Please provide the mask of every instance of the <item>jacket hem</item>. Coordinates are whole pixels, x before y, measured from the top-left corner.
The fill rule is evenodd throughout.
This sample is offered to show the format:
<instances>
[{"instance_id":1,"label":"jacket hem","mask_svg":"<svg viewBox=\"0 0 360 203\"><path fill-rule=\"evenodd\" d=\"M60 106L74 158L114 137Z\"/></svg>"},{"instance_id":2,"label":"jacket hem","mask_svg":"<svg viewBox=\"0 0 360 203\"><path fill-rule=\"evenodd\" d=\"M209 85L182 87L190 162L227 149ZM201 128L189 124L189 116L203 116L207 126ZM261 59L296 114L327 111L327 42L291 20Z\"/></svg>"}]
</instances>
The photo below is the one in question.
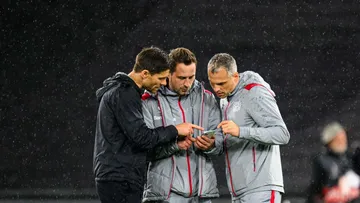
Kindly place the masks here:
<instances>
[{"instance_id":1,"label":"jacket hem","mask_svg":"<svg viewBox=\"0 0 360 203\"><path fill-rule=\"evenodd\" d=\"M215 153L217 149L216 150L216 146L213 147L213 148L202 152L209 155L211 155Z\"/></svg>"},{"instance_id":2,"label":"jacket hem","mask_svg":"<svg viewBox=\"0 0 360 203\"><path fill-rule=\"evenodd\" d=\"M135 181L133 179L114 177L110 177L106 178L95 178L95 181L98 182L121 182L125 181L131 184L132 185L134 185L138 187L139 188L143 188L142 183Z\"/></svg>"},{"instance_id":3,"label":"jacket hem","mask_svg":"<svg viewBox=\"0 0 360 203\"><path fill-rule=\"evenodd\" d=\"M161 201L166 200L168 196L166 195L167 196L163 196L149 197L145 197L142 199L142 203L146 202L155 201Z\"/></svg>"},{"instance_id":4,"label":"jacket hem","mask_svg":"<svg viewBox=\"0 0 360 203\"><path fill-rule=\"evenodd\" d=\"M142 201L144 203L144 202L157 201L162 201L167 199L169 197L167 196L157 196L153 197L144 197ZM199 196L201 198L216 198L220 197L220 194L208 194Z\"/></svg>"},{"instance_id":5,"label":"jacket hem","mask_svg":"<svg viewBox=\"0 0 360 203\"><path fill-rule=\"evenodd\" d=\"M128 179L116 177L109 177L105 178L95 178L95 181L99 182L110 181L128 181Z\"/></svg>"},{"instance_id":6,"label":"jacket hem","mask_svg":"<svg viewBox=\"0 0 360 203\"><path fill-rule=\"evenodd\" d=\"M270 191L272 190L277 191L281 193L284 193L284 188L282 186L274 185L265 185L267 186L263 186L255 188L248 188L240 190L238 190L234 193L236 193L236 196L232 195L232 200L236 200L241 198L245 196L246 195L253 193L266 191Z\"/></svg>"},{"instance_id":7,"label":"jacket hem","mask_svg":"<svg viewBox=\"0 0 360 203\"><path fill-rule=\"evenodd\" d=\"M201 198L216 198L220 197L220 194L207 194L209 195L204 195L198 196Z\"/></svg>"}]
</instances>

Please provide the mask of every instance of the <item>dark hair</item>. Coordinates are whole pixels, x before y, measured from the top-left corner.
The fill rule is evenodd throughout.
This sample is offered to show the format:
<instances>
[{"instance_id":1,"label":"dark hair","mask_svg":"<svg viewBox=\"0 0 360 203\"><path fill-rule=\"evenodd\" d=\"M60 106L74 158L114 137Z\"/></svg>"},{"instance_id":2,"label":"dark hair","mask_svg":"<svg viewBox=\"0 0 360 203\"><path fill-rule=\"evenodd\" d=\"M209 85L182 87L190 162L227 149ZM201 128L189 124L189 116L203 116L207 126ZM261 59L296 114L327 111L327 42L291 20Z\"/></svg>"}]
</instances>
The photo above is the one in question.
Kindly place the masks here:
<instances>
[{"instance_id":1,"label":"dark hair","mask_svg":"<svg viewBox=\"0 0 360 203\"><path fill-rule=\"evenodd\" d=\"M148 70L152 76L153 75L156 74L169 70L169 61L168 54L160 48L152 46L152 47L143 48L139 54L137 54L135 62L133 69L136 73L140 72L144 70Z\"/></svg>"},{"instance_id":2,"label":"dark hair","mask_svg":"<svg viewBox=\"0 0 360 203\"><path fill-rule=\"evenodd\" d=\"M171 50L171 51L169 55L169 59L170 73L172 73L176 71L176 65L180 63L184 63L185 65L189 65L192 63L193 63L197 64L197 60L194 53L190 51L190 50L186 48L185 48L182 47Z\"/></svg>"}]
</instances>

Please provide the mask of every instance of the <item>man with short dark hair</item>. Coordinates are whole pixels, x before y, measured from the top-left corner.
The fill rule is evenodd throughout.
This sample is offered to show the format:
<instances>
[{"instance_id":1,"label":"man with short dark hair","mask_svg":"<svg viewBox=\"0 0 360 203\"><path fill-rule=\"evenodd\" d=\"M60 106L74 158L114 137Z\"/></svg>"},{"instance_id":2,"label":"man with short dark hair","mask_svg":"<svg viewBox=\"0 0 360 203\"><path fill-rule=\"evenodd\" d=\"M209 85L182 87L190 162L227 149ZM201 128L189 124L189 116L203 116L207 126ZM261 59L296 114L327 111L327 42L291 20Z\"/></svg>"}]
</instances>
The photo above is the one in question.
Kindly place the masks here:
<instances>
[{"instance_id":1,"label":"man with short dark hair","mask_svg":"<svg viewBox=\"0 0 360 203\"><path fill-rule=\"evenodd\" d=\"M96 95L100 103L99 105L96 126L96 130L94 152L94 169L97 191L102 203L110 203L141 202L141 198L145 181L147 151L161 144L165 144L174 141L178 136L185 137L193 134L193 128L203 129L195 125L188 123L183 123L175 126L173 125L151 129L147 127L144 121L141 102L142 88L155 94L161 86L166 84L166 79L169 74L168 56L163 50L154 47L144 49L137 55L133 71L127 75L120 72L114 76L105 80L103 87L97 90Z\"/></svg>"}]
</instances>

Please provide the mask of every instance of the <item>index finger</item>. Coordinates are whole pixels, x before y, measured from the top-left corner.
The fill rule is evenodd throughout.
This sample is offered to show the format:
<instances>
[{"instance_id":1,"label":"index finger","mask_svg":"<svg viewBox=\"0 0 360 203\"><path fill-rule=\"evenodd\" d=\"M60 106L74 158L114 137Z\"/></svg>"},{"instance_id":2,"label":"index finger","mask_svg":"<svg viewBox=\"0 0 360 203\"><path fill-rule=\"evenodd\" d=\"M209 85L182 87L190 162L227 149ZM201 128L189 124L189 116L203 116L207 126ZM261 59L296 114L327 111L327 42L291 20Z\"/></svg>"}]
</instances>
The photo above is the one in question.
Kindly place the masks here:
<instances>
[{"instance_id":1,"label":"index finger","mask_svg":"<svg viewBox=\"0 0 360 203\"><path fill-rule=\"evenodd\" d=\"M202 131L205 129L197 125L193 124L191 124L191 127Z\"/></svg>"},{"instance_id":2,"label":"index finger","mask_svg":"<svg viewBox=\"0 0 360 203\"><path fill-rule=\"evenodd\" d=\"M196 138L192 137L189 137L189 141L194 142L196 142Z\"/></svg>"},{"instance_id":3,"label":"index finger","mask_svg":"<svg viewBox=\"0 0 360 203\"><path fill-rule=\"evenodd\" d=\"M219 128L224 125L228 123L228 120L225 120L223 121L219 124L218 124L217 128Z\"/></svg>"},{"instance_id":4,"label":"index finger","mask_svg":"<svg viewBox=\"0 0 360 203\"><path fill-rule=\"evenodd\" d=\"M211 139L215 139L215 136L214 138L210 138L207 136L203 135L200 137L203 141L204 140L207 142L211 142Z\"/></svg>"}]
</instances>

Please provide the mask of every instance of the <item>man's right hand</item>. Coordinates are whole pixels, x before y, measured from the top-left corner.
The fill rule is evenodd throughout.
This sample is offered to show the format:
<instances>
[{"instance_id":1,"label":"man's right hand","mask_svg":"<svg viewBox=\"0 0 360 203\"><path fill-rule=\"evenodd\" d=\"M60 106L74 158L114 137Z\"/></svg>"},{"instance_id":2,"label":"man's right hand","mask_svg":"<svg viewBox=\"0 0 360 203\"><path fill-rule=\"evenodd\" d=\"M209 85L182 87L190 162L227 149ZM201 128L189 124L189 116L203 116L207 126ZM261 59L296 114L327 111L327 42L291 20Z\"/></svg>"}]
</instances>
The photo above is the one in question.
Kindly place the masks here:
<instances>
[{"instance_id":1,"label":"man's right hand","mask_svg":"<svg viewBox=\"0 0 360 203\"><path fill-rule=\"evenodd\" d=\"M179 149L183 150L187 150L191 147L192 143L197 139L190 137L186 137L184 138L186 139L177 141L177 146L178 144Z\"/></svg>"},{"instance_id":2,"label":"man's right hand","mask_svg":"<svg viewBox=\"0 0 360 203\"><path fill-rule=\"evenodd\" d=\"M178 132L179 136L187 137L186 136L192 137L191 135L193 134L193 130L194 128L202 131L204 130L203 128L197 125L196 125L189 123L183 123L175 126Z\"/></svg>"}]
</instances>

